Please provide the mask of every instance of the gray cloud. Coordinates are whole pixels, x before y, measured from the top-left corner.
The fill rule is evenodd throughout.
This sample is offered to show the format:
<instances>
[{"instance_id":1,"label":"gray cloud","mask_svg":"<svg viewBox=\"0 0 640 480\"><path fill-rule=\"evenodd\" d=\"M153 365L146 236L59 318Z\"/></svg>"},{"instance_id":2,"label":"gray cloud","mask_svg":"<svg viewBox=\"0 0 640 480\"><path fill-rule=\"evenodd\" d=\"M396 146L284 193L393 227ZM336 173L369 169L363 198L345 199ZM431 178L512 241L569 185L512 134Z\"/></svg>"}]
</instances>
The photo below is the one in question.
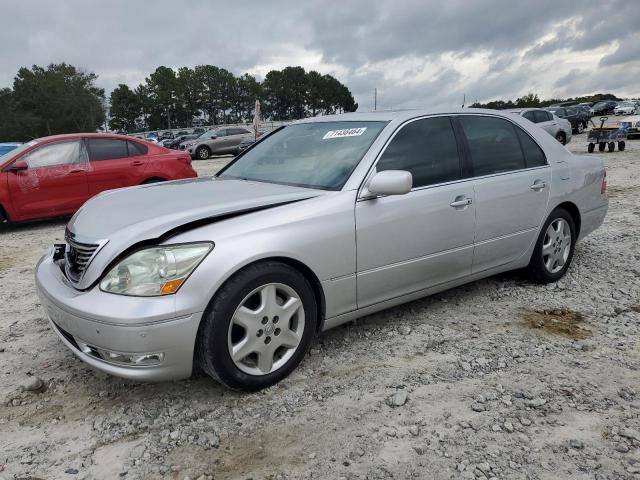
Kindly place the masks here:
<instances>
[{"instance_id":1,"label":"gray cloud","mask_svg":"<svg viewBox=\"0 0 640 480\"><path fill-rule=\"evenodd\" d=\"M293 63L335 75L350 87L362 109L373 108L373 89L378 87L381 108L459 105L465 92L470 101L514 97L533 91L546 96L575 95L609 90L622 95L640 95L640 40L640 8L635 0L563 2L544 0L533 2L448 0L397 0L393 2L311 0L307 2L285 1L259 2L195 0L187 3L164 0L152 2L64 0L53 2L42 0L4 0L3 9L4 22L0 37L3 48L3 67L0 73L0 86L9 86L19 67L65 61L98 73L100 85L109 91L121 82L135 86L159 65L174 67L211 63L240 74L248 71L261 73Z\"/></svg>"}]
</instances>

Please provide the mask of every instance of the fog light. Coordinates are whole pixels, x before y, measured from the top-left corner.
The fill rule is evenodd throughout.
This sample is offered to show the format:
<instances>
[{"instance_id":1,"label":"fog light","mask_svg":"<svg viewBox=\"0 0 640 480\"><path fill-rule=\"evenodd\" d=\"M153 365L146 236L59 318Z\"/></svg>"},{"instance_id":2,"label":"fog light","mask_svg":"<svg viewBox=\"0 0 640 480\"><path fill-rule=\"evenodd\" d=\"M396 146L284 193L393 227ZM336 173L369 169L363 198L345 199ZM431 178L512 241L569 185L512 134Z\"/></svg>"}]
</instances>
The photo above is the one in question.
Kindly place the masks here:
<instances>
[{"instance_id":1,"label":"fog light","mask_svg":"<svg viewBox=\"0 0 640 480\"><path fill-rule=\"evenodd\" d=\"M161 364L164 359L164 352L140 353L123 353L92 346L76 339L76 342L82 352L88 355L105 361L110 363L128 366L149 366Z\"/></svg>"}]
</instances>

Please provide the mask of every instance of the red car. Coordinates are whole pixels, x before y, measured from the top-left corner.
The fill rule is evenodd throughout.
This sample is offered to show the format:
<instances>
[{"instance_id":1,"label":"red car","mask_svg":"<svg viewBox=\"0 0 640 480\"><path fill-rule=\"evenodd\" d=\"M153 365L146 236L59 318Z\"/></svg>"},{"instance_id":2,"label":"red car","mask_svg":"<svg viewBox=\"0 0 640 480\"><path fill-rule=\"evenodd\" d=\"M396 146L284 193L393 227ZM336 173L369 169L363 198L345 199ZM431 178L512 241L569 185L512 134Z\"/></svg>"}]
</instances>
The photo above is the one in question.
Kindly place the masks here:
<instances>
[{"instance_id":1,"label":"red car","mask_svg":"<svg viewBox=\"0 0 640 480\"><path fill-rule=\"evenodd\" d=\"M186 152L177 152L145 141L122 135L102 134L67 134L41 138L24 144L0 157L0 223L71 215L89 198L105 190L161 181L196 177L197 173L192 168L190 155Z\"/></svg>"}]
</instances>

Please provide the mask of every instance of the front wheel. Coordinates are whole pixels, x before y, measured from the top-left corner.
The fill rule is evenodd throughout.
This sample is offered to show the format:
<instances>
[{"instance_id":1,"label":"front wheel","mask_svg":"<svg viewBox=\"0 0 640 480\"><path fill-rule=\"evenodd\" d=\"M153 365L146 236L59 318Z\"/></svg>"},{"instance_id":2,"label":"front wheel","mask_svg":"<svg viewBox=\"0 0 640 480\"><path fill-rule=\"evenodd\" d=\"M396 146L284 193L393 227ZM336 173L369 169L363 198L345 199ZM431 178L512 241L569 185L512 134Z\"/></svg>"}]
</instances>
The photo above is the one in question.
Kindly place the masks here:
<instances>
[{"instance_id":1,"label":"front wheel","mask_svg":"<svg viewBox=\"0 0 640 480\"><path fill-rule=\"evenodd\" d=\"M230 388L246 391L256 391L275 384L291 373L302 360L310 345L316 330L317 320L317 305L313 289L307 279L298 270L279 262L270 261L249 266L230 279L218 292L205 312L198 334L196 349L196 361L205 372Z\"/></svg>"},{"instance_id":2,"label":"front wheel","mask_svg":"<svg viewBox=\"0 0 640 480\"><path fill-rule=\"evenodd\" d=\"M527 269L528 276L535 282L544 284L557 281L565 274L571 262L574 252L576 237L574 220L567 210L559 208L553 211L543 226Z\"/></svg>"},{"instance_id":3,"label":"front wheel","mask_svg":"<svg viewBox=\"0 0 640 480\"><path fill-rule=\"evenodd\" d=\"M203 160L208 159L210 155L210 150L205 146L200 146L202 147L198 147L195 153L197 158Z\"/></svg>"},{"instance_id":4,"label":"front wheel","mask_svg":"<svg viewBox=\"0 0 640 480\"><path fill-rule=\"evenodd\" d=\"M565 132L558 132L556 136L556 139L563 145L567 144L566 143L566 135L563 133Z\"/></svg>"}]
</instances>

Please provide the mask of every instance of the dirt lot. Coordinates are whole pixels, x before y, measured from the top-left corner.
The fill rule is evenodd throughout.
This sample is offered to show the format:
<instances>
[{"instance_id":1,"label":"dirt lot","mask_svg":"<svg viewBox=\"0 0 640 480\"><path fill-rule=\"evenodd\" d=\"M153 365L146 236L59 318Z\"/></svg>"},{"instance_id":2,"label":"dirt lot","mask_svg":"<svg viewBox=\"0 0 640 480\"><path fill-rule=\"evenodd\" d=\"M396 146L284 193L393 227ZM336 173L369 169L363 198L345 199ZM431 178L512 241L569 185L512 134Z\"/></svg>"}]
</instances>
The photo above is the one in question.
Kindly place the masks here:
<instances>
[{"instance_id":1,"label":"dirt lot","mask_svg":"<svg viewBox=\"0 0 640 480\"><path fill-rule=\"evenodd\" d=\"M638 347L640 303L640 140L629 142L627 152L601 154L608 166L610 210L604 226L578 245L572 268L561 282L547 286L532 285L513 273L474 283L365 318L322 335L296 373L276 387L251 395L230 392L205 377L163 384L135 384L92 371L73 356L48 327L34 290L33 266L47 246L62 239L64 222L58 221L12 227L0 234L0 276L3 293L0 308L0 479L22 478L323 479L441 478L590 479L640 478L640 353ZM211 173L226 160L196 162L197 169ZM585 135L578 135L569 146L573 151L585 152Z\"/></svg>"}]
</instances>

